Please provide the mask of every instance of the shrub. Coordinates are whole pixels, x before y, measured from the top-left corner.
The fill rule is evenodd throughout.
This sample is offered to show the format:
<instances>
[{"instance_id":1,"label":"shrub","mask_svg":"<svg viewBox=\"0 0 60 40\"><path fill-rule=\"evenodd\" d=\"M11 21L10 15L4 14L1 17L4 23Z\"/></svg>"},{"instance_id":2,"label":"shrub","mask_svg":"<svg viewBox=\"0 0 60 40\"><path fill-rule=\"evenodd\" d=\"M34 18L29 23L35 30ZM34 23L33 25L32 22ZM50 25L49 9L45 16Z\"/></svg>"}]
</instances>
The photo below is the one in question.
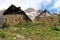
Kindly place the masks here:
<instances>
[{"instance_id":1,"label":"shrub","mask_svg":"<svg viewBox=\"0 0 60 40\"><path fill-rule=\"evenodd\" d=\"M6 28L10 26L11 25L9 25L5 23L3 23L2 26L2 28Z\"/></svg>"},{"instance_id":2,"label":"shrub","mask_svg":"<svg viewBox=\"0 0 60 40\"><path fill-rule=\"evenodd\" d=\"M5 37L5 33L4 32L0 32L0 37L3 38Z\"/></svg>"},{"instance_id":3,"label":"shrub","mask_svg":"<svg viewBox=\"0 0 60 40\"><path fill-rule=\"evenodd\" d=\"M52 30L59 31L60 31L60 29L55 27L53 28L52 29Z\"/></svg>"},{"instance_id":4,"label":"shrub","mask_svg":"<svg viewBox=\"0 0 60 40\"><path fill-rule=\"evenodd\" d=\"M28 20L29 21L22 22L20 22L14 26L17 27L25 27L23 26L27 27L25 26L30 25L32 24L32 22Z\"/></svg>"}]
</instances>

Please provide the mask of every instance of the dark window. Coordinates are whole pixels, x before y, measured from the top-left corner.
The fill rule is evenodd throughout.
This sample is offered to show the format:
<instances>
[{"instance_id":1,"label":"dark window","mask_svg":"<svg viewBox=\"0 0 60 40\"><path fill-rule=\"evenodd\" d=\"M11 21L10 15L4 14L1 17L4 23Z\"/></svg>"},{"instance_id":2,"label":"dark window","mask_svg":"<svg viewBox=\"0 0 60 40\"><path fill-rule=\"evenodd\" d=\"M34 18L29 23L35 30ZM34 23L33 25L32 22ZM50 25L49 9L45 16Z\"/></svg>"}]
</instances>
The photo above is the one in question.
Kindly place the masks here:
<instances>
[{"instance_id":1,"label":"dark window","mask_svg":"<svg viewBox=\"0 0 60 40\"><path fill-rule=\"evenodd\" d=\"M51 18L51 21L53 21L53 18Z\"/></svg>"},{"instance_id":2,"label":"dark window","mask_svg":"<svg viewBox=\"0 0 60 40\"><path fill-rule=\"evenodd\" d=\"M51 19L53 19L52 17Z\"/></svg>"},{"instance_id":3,"label":"dark window","mask_svg":"<svg viewBox=\"0 0 60 40\"><path fill-rule=\"evenodd\" d=\"M15 21L17 21L16 19Z\"/></svg>"},{"instance_id":4,"label":"dark window","mask_svg":"<svg viewBox=\"0 0 60 40\"><path fill-rule=\"evenodd\" d=\"M13 22L17 22L17 19L14 19Z\"/></svg>"}]
</instances>

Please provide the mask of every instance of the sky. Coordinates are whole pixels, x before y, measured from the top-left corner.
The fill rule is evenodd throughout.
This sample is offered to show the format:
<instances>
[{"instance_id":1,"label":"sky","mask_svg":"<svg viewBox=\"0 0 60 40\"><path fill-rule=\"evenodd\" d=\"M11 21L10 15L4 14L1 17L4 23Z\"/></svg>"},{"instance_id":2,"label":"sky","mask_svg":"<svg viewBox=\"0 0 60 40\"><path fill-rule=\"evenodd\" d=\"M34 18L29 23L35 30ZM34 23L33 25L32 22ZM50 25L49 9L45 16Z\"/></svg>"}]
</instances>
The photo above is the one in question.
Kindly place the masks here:
<instances>
[{"instance_id":1,"label":"sky","mask_svg":"<svg viewBox=\"0 0 60 40\"><path fill-rule=\"evenodd\" d=\"M28 8L33 8L37 10L41 9L39 10L45 10L45 9L49 11L50 12L60 12L60 0L0 0L0 10L6 9L12 4L13 4L18 7L21 7L22 10L26 10Z\"/></svg>"}]
</instances>

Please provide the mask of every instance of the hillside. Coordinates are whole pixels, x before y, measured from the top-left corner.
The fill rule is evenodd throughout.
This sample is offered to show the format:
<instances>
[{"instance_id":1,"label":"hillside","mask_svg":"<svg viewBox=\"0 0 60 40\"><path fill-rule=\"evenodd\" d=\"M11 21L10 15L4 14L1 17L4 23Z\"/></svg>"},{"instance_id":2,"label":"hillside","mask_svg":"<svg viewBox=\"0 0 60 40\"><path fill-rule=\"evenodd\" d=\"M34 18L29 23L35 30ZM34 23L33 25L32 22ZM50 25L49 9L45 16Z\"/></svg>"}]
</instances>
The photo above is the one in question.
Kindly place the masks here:
<instances>
[{"instance_id":1,"label":"hillside","mask_svg":"<svg viewBox=\"0 0 60 40\"><path fill-rule=\"evenodd\" d=\"M1 29L0 30L0 40L60 40L60 20L59 23L53 23L43 22L37 23L33 22L35 23L28 21L26 22L22 22L21 24L21 22L18 24L14 26L6 25L5 23L3 24ZM0 13L2 14L4 11L1 11ZM40 13L40 10L38 10L38 13ZM59 16L59 21L60 19L60 14ZM3 21L1 20L0 20L1 23ZM34 12L35 12L35 11L34 10ZM2 19L2 16L1 17Z\"/></svg>"},{"instance_id":2,"label":"hillside","mask_svg":"<svg viewBox=\"0 0 60 40\"><path fill-rule=\"evenodd\" d=\"M14 26L7 26L5 25L3 29L0 29L0 40L60 40L60 24L48 23L38 23L26 22L22 22L24 23L20 23Z\"/></svg>"}]
</instances>

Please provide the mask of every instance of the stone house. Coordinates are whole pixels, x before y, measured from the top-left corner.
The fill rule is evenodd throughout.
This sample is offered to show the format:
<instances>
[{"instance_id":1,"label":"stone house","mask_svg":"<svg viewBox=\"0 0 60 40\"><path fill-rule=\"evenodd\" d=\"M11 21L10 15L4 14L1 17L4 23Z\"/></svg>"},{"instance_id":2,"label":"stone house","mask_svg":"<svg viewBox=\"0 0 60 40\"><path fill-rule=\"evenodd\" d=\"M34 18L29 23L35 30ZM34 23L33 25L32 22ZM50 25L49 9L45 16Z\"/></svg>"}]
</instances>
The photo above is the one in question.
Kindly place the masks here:
<instances>
[{"instance_id":1,"label":"stone house","mask_svg":"<svg viewBox=\"0 0 60 40\"><path fill-rule=\"evenodd\" d=\"M35 22L54 22L54 23L58 22L58 15L56 14L52 14L46 10L45 9L42 13L35 18Z\"/></svg>"},{"instance_id":2,"label":"stone house","mask_svg":"<svg viewBox=\"0 0 60 40\"><path fill-rule=\"evenodd\" d=\"M14 25L20 23L18 22L23 22L29 20L31 21L29 17L27 16L23 10L22 11L20 7L17 7L13 5L12 5L3 13L4 23L11 25Z\"/></svg>"}]
</instances>

